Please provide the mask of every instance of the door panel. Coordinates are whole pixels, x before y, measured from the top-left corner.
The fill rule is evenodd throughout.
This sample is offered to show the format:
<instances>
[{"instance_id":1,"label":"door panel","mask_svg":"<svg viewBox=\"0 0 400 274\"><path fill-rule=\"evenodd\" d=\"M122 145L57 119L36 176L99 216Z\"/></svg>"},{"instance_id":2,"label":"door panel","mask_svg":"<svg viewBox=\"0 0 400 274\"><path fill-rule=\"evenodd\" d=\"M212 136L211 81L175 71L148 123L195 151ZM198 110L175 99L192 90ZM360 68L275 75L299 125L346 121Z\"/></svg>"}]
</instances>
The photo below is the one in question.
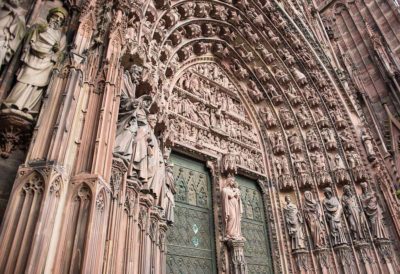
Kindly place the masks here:
<instances>
[{"instance_id":1,"label":"door panel","mask_svg":"<svg viewBox=\"0 0 400 274\"><path fill-rule=\"evenodd\" d=\"M171 160L174 164L174 168L175 184L177 192L175 195L176 208L175 206L175 222L173 227L169 228L167 236L167 274L211 274L216 273L214 229L212 206L210 177L204 165L193 160L177 155L171 155Z\"/></svg>"},{"instance_id":2,"label":"door panel","mask_svg":"<svg viewBox=\"0 0 400 274\"><path fill-rule=\"evenodd\" d=\"M267 230L265 219L265 214L261 192L255 182L242 177L236 177L241 193L243 207L242 224L242 233L246 240L244 251L248 266L249 274L261 274L272 273L271 255Z\"/></svg>"}]
</instances>

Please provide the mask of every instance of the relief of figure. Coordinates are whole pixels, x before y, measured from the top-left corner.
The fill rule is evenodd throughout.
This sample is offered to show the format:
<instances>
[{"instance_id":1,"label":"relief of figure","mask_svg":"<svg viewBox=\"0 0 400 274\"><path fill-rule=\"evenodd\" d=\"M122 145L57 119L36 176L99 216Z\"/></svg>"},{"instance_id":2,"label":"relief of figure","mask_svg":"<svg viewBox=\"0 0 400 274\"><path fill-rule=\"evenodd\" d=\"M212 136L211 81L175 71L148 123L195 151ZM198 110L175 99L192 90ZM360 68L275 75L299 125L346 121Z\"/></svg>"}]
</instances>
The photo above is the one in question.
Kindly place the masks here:
<instances>
[{"instance_id":1,"label":"relief of figure","mask_svg":"<svg viewBox=\"0 0 400 274\"><path fill-rule=\"evenodd\" d=\"M327 150L334 150L338 147L337 146L334 134L331 128L326 128L321 131L321 135L326 146Z\"/></svg>"},{"instance_id":2,"label":"relief of figure","mask_svg":"<svg viewBox=\"0 0 400 274\"><path fill-rule=\"evenodd\" d=\"M249 95L251 98L255 103L259 103L263 98L264 97L262 93L258 88L256 84L253 80L250 79L249 81L247 90Z\"/></svg>"},{"instance_id":3,"label":"relief of figure","mask_svg":"<svg viewBox=\"0 0 400 274\"><path fill-rule=\"evenodd\" d=\"M175 201L174 196L176 193L173 171L173 164L166 164L165 185L166 189L165 190L165 198L163 202L162 208L164 209L165 217L167 221L168 224L171 225L174 223L174 213Z\"/></svg>"},{"instance_id":4,"label":"relief of figure","mask_svg":"<svg viewBox=\"0 0 400 274\"><path fill-rule=\"evenodd\" d=\"M309 228L312 240L315 248L321 248L326 246L326 241L325 237L326 233L323 218L321 209L319 204L313 197L311 191L305 191L304 194L304 207L303 205L304 217L308 228Z\"/></svg>"},{"instance_id":5,"label":"relief of figure","mask_svg":"<svg viewBox=\"0 0 400 274\"><path fill-rule=\"evenodd\" d=\"M295 122L291 115L290 110L286 109L283 107L282 106L279 110L279 115L282 123L285 128L289 128L294 126L295 124Z\"/></svg>"},{"instance_id":6,"label":"relief of figure","mask_svg":"<svg viewBox=\"0 0 400 274\"><path fill-rule=\"evenodd\" d=\"M275 132L274 134L273 132L270 138L272 145L274 154L276 155L281 153L285 151L284 150L282 134L281 132Z\"/></svg>"},{"instance_id":7,"label":"relief of figure","mask_svg":"<svg viewBox=\"0 0 400 274\"><path fill-rule=\"evenodd\" d=\"M25 46L23 50L22 65L17 76L17 82L4 102L5 106L16 108L25 112L32 113L37 113L40 106L40 102L45 88L49 83L52 70L59 59L64 50L66 42L65 36L62 30L62 26L66 21L68 14L64 8L58 7L50 10L47 17L47 23L34 25L31 30Z\"/></svg>"},{"instance_id":8,"label":"relief of figure","mask_svg":"<svg viewBox=\"0 0 400 274\"><path fill-rule=\"evenodd\" d=\"M342 212L343 210L341 205L337 198L333 196L333 193L331 188L328 187L324 189L324 193L325 197L322 203L324 210L327 223L330 230L330 235L334 246L347 243L347 242L341 220Z\"/></svg>"},{"instance_id":9,"label":"relief of figure","mask_svg":"<svg viewBox=\"0 0 400 274\"><path fill-rule=\"evenodd\" d=\"M312 124L311 121L310 117L308 113L305 105L302 105L300 108L298 113L297 114L298 119L301 126L301 127L305 128L311 125Z\"/></svg>"},{"instance_id":10,"label":"relief of figure","mask_svg":"<svg viewBox=\"0 0 400 274\"><path fill-rule=\"evenodd\" d=\"M291 69L291 73L292 73L297 83L301 86L303 86L307 84L307 78L300 70L295 67L292 67Z\"/></svg>"},{"instance_id":11,"label":"relief of figure","mask_svg":"<svg viewBox=\"0 0 400 274\"><path fill-rule=\"evenodd\" d=\"M10 0L6 1L2 1L0 4L0 70L4 64L8 64L18 48L24 37L26 30L26 24L25 20L26 10L21 7L21 0Z\"/></svg>"},{"instance_id":12,"label":"relief of figure","mask_svg":"<svg viewBox=\"0 0 400 274\"><path fill-rule=\"evenodd\" d=\"M376 152L374 150L374 146L372 140L371 134L370 134L369 130L365 129L361 131L361 139L362 141L368 157L369 161L371 161L375 160L376 156Z\"/></svg>"},{"instance_id":13,"label":"relief of figure","mask_svg":"<svg viewBox=\"0 0 400 274\"><path fill-rule=\"evenodd\" d=\"M269 128L269 129L277 126L277 122L275 118L274 118L272 114L269 110L267 106L264 106L259 110L263 120L267 128Z\"/></svg>"},{"instance_id":14,"label":"relief of figure","mask_svg":"<svg viewBox=\"0 0 400 274\"><path fill-rule=\"evenodd\" d=\"M281 190L284 189L293 189L294 185L294 183L290 175L290 173L288 163L286 157L283 155L274 159L274 163L277 171L279 186Z\"/></svg>"},{"instance_id":15,"label":"relief of figure","mask_svg":"<svg viewBox=\"0 0 400 274\"><path fill-rule=\"evenodd\" d=\"M241 229L241 218L243 210L240 191L235 181L235 177L228 177L226 180L226 186L222 190L223 212L224 221L225 227L225 239L236 239L240 240L243 239Z\"/></svg>"},{"instance_id":16,"label":"relief of figure","mask_svg":"<svg viewBox=\"0 0 400 274\"><path fill-rule=\"evenodd\" d=\"M345 183L349 181L350 181L350 179L347 171L343 161L339 154L336 154L332 161L333 163L332 167L333 166L332 170L333 170L336 180L339 183Z\"/></svg>"},{"instance_id":17,"label":"relief of figure","mask_svg":"<svg viewBox=\"0 0 400 274\"><path fill-rule=\"evenodd\" d=\"M351 234L354 240L361 240L365 238L363 230L363 221L360 209L357 203L357 199L355 195L351 191L350 185L345 185L343 188L343 194L342 198L341 198L345 216L346 216Z\"/></svg>"},{"instance_id":18,"label":"relief of figure","mask_svg":"<svg viewBox=\"0 0 400 274\"><path fill-rule=\"evenodd\" d=\"M312 159L314 175L315 179L319 186L327 186L331 184L332 182L331 178L327 170L324 154L316 152L318 153L314 154L310 154L311 161Z\"/></svg>"},{"instance_id":19,"label":"relief of figure","mask_svg":"<svg viewBox=\"0 0 400 274\"><path fill-rule=\"evenodd\" d=\"M345 131L339 135L340 138L343 144L345 150L347 151L355 149L355 145L352 139L351 133L349 131Z\"/></svg>"},{"instance_id":20,"label":"relief of figure","mask_svg":"<svg viewBox=\"0 0 400 274\"><path fill-rule=\"evenodd\" d=\"M319 145L317 136L314 130L312 128L308 130L306 134L306 138L307 146L310 151L314 151L319 149Z\"/></svg>"},{"instance_id":21,"label":"relief of figure","mask_svg":"<svg viewBox=\"0 0 400 274\"><path fill-rule=\"evenodd\" d=\"M301 142L298 133L295 131L288 136L288 139L291 152L300 152L301 150Z\"/></svg>"},{"instance_id":22,"label":"relief of figure","mask_svg":"<svg viewBox=\"0 0 400 274\"><path fill-rule=\"evenodd\" d=\"M368 221L373 237L377 239L389 239L384 225L383 220L382 210L378 202L378 198L375 192L369 189L368 183L364 182L360 184L362 191L360 198L364 212Z\"/></svg>"},{"instance_id":23,"label":"relief of figure","mask_svg":"<svg viewBox=\"0 0 400 274\"><path fill-rule=\"evenodd\" d=\"M287 227L289 236L291 241L291 247L292 251L305 248L305 237L302 226L303 220L301 215L296 205L291 202L290 196L286 195L285 198L286 205L283 207Z\"/></svg>"},{"instance_id":24,"label":"relief of figure","mask_svg":"<svg viewBox=\"0 0 400 274\"><path fill-rule=\"evenodd\" d=\"M293 106L296 106L300 104L302 100L300 96L299 96L297 91L291 83L290 82L288 89L286 90L286 94L290 102Z\"/></svg>"}]
</instances>

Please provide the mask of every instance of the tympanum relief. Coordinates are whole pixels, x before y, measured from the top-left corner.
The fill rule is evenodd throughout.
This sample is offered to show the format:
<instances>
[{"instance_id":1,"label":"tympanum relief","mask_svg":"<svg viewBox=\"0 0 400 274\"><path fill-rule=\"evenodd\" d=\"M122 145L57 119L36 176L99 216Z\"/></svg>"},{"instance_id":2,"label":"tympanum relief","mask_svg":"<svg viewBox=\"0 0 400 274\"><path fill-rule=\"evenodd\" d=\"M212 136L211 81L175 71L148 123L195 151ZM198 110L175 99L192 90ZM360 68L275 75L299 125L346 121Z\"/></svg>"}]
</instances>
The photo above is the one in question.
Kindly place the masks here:
<instances>
[{"instance_id":1,"label":"tympanum relief","mask_svg":"<svg viewBox=\"0 0 400 274\"><path fill-rule=\"evenodd\" d=\"M230 152L235 152L236 160L236 164L250 170L263 173L263 163L258 134L239 96L240 92L219 67L210 63L208 64L199 64L188 69L177 81L176 85L173 89L168 97L168 109L173 129L173 135L177 137L174 142L190 145L202 151L214 154L222 154Z\"/></svg>"}]
</instances>

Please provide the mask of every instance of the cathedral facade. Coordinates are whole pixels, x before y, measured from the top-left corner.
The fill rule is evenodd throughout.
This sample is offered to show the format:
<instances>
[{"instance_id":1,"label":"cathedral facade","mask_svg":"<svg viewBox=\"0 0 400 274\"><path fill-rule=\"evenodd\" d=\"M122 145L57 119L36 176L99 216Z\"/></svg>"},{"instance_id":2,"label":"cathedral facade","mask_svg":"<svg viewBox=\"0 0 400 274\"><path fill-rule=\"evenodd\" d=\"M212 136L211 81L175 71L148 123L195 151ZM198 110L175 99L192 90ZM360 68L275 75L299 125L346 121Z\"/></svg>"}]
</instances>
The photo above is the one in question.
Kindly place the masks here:
<instances>
[{"instance_id":1,"label":"cathedral facade","mask_svg":"<svg viewBox=\"0 0 400 274\"><path fill-rule=\"evenodd\" d=\"M0 273L166 274L367 273L400 273L400 9L397 0L210 0L34 0L3 0L0 7Z\"/></svg>"}]
</instances>

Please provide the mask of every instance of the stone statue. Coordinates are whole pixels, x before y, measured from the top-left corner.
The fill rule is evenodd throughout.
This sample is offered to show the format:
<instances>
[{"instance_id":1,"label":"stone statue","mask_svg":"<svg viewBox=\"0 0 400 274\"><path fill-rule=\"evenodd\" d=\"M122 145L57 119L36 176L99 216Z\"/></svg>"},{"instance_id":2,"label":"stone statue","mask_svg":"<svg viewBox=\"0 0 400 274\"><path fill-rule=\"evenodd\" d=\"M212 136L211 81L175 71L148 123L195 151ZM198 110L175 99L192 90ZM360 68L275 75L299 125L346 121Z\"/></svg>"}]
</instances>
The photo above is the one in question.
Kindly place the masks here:
<instances>
[{"instance_id":1,"label":"stone statue","mask_svg":"<svg viewBox=\"0 0 400 274\"><path fill-rule=\"evenodd\" d=\"M371 161L375 159L376 157L376 153L374 150L374 148L371 135L367 129L363 129L361 133L361 139L363 143L365 149L369 160Z\"/></svg>"},{"instance_id":2,"label":"stone statue","mask_svg":"<svg viewBox=\"0 0 400 274\"><path fill-rule=\"evenodd\" d=\"M8 64L12 57L15 53L23 39L26 31L26 24L25 20L26 10L21 7L20 0L9 0L7 1L3 1L0 5L0 70L3 64Z\"/></svg>"},{"instance_id":3,"label":"stone statue","mask_svg":"<svg viewBox=\"0 0 400 274\"><path fill-rule=\"evenodd\" d=\"M387 233L384 226L383 219L382 211L378 203L378 199L377 198L376 193L368 189L368 185L365 181L359 185L361 185L362 193L360 197L363 209L368 221L370 228L371 228L372 236L377 239L388 239Z\"/></svg>"},{"instance_id":4,"label":"stone statue","mask_svg":"<svg viewBox=\"0 0 400 274\"><path fill-rule=\"evenodd\" d=\"M47 23L34 25L28 36L26 45L23 50L22 62L23 63L17 76L17 82L4 102L6 106L18 109L30 113L37 113L39 108L44 89L49 83L52 70L55 64L56 64L65 48L66 40L62 27L66 20L68 15L67 11L63 7L58 7L50 10L47 17Z\"/></svg>"},{"instance_id":5,"label":"stone statue","mask_svg":"<svg viewBox=\"0 0 400 274\"><path fill-rule=\"evenodd\" d=\"M337 198L333 196L332 189L328 187L324 189L325 200L324 198L323 202L323 206L327 223L330 230L330 235L334 246L347 243L347 242L342 225L341 218L343 209L340 203Z\"/></svg>"},{"instance_id":6,"label":"stone statue","mask_svg":"<svg viewBox=\"0 0 400 274\"><path fill-rule=\"evenodd\" d=\"M303 220L301 215L296 205L292 203L289 196L285 196L286 206L285 204L284 211L285 219L288 231L289 236L291 240L291 246L292 250L296 250L305 248L305 237L302 226Z\"/></svg>"},{"instance_id":7,"label":"stone statue","mask_svg":"<svg viewBox=\"0 0 400 274\"><path fill-rule=\"evenodd\" d=\"M172 225L174 222L174 211L175 203L174 196L176 192L174 179L173 170L173 164L166 164L165 185L166 189L165 190L165 198L163 202L163 208L165 213L165 217L167 221L168 224Z\"/></svg>"},{"instance_id":8,"label":"stone statue","mask_svg":"<svg viewBox=\"0 0 400 274\"><path fill-rule=\"evenodd\" d=\"M232 176L227 178L226 186L222 190L223 212L224 219L225 223L225 238L230 239L242 239L241 226L241 216L243 211L239 188L238 188L234 177Z\"/></svg>"},{"instance_id":9,"label":"stone statue","mask_svg":"<svg viewBox=\"0 0 400 274\"><path fill-rule=\"evenodd\" d=\"M352 192L349 185L344 185L343 190L342 203L345 215L348 222L349 228L353 239L358 240L364 239L365 237L363 230L363 221L356 197Z\"/></svg>"},{"instance_id":10,"label":"stone statue","mask_svg":"<svg viewBox=\"0 0 400 274\"><path fill-rule=\"evenodd\" d=\"M307 225L310 231L311 236L315 248L320 248L326 246L326 241L325 237L326 233L323 220L322 213L319 203L313 198L311 191L304 191L304 217Z\"/></svg>"}]
</instances>

